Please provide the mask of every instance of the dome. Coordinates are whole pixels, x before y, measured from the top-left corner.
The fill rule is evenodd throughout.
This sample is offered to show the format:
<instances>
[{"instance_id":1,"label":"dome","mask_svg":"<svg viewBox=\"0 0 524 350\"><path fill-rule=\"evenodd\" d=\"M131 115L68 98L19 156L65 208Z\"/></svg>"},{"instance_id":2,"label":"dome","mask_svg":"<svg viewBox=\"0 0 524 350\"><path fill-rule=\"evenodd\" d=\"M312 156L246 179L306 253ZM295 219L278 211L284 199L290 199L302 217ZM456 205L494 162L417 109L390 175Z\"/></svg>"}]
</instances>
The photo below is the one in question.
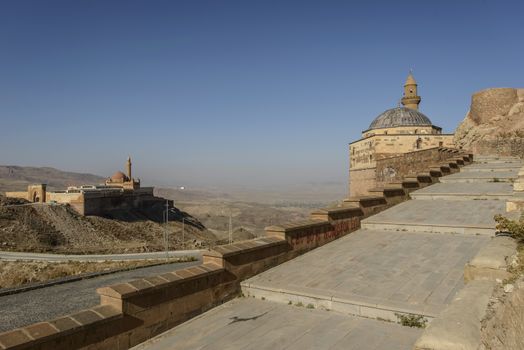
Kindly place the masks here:
<instances>
[{"instance_id":1,"label":"dome","mask_svg":"<svg viewBox=\"0 0 524 350\"><path fill-rule=\"evenodd\" d=\"M374 119L367 130L393 127L404 126L432 126L430 119L426 116L418 111L413 109L403 107L399 107L387 110Z\"/></svg>"},{"instance_id":2,"label":"dome","mask_svg":"<svg viewBox=\"0 0 524 350\"><path fill-rule=\"evenodd\" d=\"M126 175L120 171L116 171L111 177L111 181L116 182L121 182L128 181L128 179Z\"/></svg>"}]
</instances>

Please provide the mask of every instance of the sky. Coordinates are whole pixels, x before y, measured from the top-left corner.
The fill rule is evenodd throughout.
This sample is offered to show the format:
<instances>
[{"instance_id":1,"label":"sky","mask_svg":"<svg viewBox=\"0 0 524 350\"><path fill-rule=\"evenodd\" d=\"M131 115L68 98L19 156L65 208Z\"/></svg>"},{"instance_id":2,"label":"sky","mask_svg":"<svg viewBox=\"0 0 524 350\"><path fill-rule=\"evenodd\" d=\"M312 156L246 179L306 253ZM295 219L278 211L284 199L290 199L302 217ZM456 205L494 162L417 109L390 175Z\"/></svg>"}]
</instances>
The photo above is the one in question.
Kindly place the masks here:
<instances>
[{"instance_id":1,"label":"sky","mask_svg":"<svg viewBox=\"0 0 524 350\"><path fill-rule=\"evenodd\" d=\"M347 182L348 172L348 143L356 140L378 114L397 105L407 73L413 69L422 99L420 110L447 133L452 132L468 111L472 92L491 87L524 87L524 36L524 1L307 1L145 0L141 1L83 0L4 0L0 2L0 165L52 166L60 169L110 176L115 170L123 170L128 154L133 158L134 172L146 185L273 188L280 186Z\"/></svg>"}]
</instances>

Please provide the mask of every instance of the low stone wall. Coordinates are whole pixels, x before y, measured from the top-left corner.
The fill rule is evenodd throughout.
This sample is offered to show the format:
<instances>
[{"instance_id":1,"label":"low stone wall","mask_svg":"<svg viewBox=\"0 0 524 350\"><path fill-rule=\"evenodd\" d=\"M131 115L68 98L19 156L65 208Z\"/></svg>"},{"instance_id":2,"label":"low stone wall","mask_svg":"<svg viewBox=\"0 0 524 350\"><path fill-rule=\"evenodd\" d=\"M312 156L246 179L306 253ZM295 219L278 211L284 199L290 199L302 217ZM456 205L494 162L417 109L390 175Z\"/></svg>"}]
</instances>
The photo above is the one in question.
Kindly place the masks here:
<instances>
[{"instance_id":1,"label":"low stone wall","mask_svg":"<svg viewBox=\"0 0 524 350\"><path fill-rule=\"evenodd\" d=\"M42 350L99 349L127 349L144 341L238 295L241 281L359 229L361 220L408 198L408 191L401 183L400 187L378 190L376 195L350 198L339 207L319 209L311 213L311 220L274 226L266 227L266 237L217 247L204 253L203 265L97 289L101 299L100 306L54 320L39 323L0 334L0 349L38 349ZM415 183L417 188L427 184L428 179L443 173L426 171L425 181L409 180L410 187Z\"/></svg>"},{"instance_id":2,"label":"low stone wall","mask_svg":"<svg viewBox=\"0 0 524 350\"><path fill-rule=\"evenodd\" d=\"M424 171L430 166L436 164L443 163L447 160L458 157L459 151L457 150L436 147L434 148L406 153L398 156L379 159L376 162L376 186L384 185L391 182L398 181L409 176L415 176L419 173Z\"/></svg>"}]
</instances>

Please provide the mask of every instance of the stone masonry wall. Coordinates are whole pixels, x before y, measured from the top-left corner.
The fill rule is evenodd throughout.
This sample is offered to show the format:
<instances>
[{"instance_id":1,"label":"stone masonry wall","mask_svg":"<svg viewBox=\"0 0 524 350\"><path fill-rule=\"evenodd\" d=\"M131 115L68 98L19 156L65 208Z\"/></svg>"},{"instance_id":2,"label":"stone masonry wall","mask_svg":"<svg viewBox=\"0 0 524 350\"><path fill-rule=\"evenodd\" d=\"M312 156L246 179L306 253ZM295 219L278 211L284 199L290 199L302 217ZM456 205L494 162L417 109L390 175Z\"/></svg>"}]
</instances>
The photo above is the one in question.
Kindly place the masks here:
<instances>
[{"instance_id":1,"label":"stone masonry wall","mask_svg":"<svg viewBox=\"0 0 524 350\"><path fill-rule=\"evenodd\" d=\"M456 156L456 154L452 152L448 152L447 149L435 148L425 150L417 151L407 153L397 156L377 160L376 177L376 182L375 186L382 186L388 183L399 180L407 176L416 176L417 174L422 172L430 166L441 162Z\"/></svg>"},{"instance_id":2,"label":"stone masonry wall","mask_svg":"<svg viewBox=\"0 0 524 350\"><path fill-rule=\"evenodd\" d=\"M494 140L482 140L472 146L472 151L478 154L495 154L501 156L515 156L524 159L524 137L499 137Z\"/></svg>"}]
</instances>

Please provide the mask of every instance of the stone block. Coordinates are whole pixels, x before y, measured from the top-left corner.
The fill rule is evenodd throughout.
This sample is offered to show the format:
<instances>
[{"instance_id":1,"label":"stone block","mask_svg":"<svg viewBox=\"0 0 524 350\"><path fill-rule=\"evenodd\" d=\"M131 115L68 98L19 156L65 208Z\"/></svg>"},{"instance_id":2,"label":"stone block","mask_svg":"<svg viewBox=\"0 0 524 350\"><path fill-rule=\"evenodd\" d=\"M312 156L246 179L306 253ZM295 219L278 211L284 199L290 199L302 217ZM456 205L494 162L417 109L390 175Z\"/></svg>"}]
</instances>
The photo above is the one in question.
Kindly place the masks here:
<instances>
[{"instance_id":1,"label":"stone block","mask_svg":"<svg viewBox=\"0 0 524 350\"><path fill-rule=\"evenodd\" d=\"M20 329L16 329L8 332L2 333L0 335L0 343L5 349L12 348L27 343L33 340L24 332Z\"/></svg>"},{"instance_id":2,"label":"stone block","mask_svg":"<svg viewBox=\"0 0 524 350\"><path fill-rule=\"evenodd\" d=\"M26 333L30 335L33 339L37 340L38 339L47 337L54 334L58 333L58 329L51 324L47 322L41 322L25 327L25 329Z\"/></svg>"},{"instance_id":3,"label":"stone block","mask_svg":"<svg viewBox=\"0 0 524 350\"><path fill-rule=\"evenodd\" d=\"M422 335L415 344L414 350L447 350L451 349L478 350L481 338L481 321L485 316L489 301L495 285L494 281L472 281L463 288L457 295L452 302L439 316L431 322Z\"/></svg>"},{"instance_id":4,"label":"stone block","mask_svg":"<svg viewBox=\"0 0 524 350\"><path fill-rule=\"evenodd\" d=\"M513 238L500 236L492 238L490 242L480 250L474 258L465 266L464 273L464 278L466 283L476 280L490 280L494 281L498 279L503 280L512 276L508 271L510 264L511 257L517 253L516 249L517 245Z\"/></svg>"}]
</instances>

